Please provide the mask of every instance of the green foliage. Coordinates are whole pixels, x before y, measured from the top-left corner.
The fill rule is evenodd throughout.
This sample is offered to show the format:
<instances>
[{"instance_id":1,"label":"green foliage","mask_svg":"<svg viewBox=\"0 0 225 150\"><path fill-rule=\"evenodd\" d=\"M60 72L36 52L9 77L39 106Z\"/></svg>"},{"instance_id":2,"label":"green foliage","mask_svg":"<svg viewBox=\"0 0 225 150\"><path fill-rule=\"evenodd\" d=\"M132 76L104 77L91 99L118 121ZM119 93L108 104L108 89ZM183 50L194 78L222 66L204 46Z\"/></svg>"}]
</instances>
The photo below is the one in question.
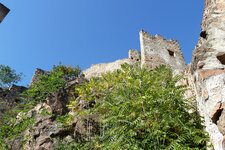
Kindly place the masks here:
<instances>
[{"instance_id":1,"label":"green foliage","mask_svg":"<svg viewBox=\"0 0 225 150\"><path fill-rule=\"evenodd\" d=\"M49 116L53 114L47 109L45 108L41 110L40 113L42 116Z\"/></svg>"},{"instance_id":2,"label":"green foliage","mask_svg":"<svg viewBox=\"0 0 225 150\"><path fill-rule=\"evenodd\" d=\"M3 87L7 86L8 87L15 83L19 82L20 80L21 82L22 77L22 73L17 74L15 70L14 70L8 66L4 65L0 65L0 86Z\"/></svg>"},{"instance_id":3,"label":"green foliage","mask_svg":"<svg viewBox=\"0 0 225 150\"><path fill-rule=\"evenodd\" d=\"M65 86L66 84L66 82L79 76L81 72L81 70L78 66L74 68L74 67L67 66L61 65L57 65L59 66L54 66L52 70L47 74L43 75L40 75L39 80L33 83L29 89L29 90L26 91L25 96L30 99L34 99L37 101L42 101L50 94Z\"/></svg>"},{"instance_id":4,"label":"green foliage","mask_svg":"<svg viewBox=\"0 0 225 150\"><path fill-rule=\"evenodd\" d=\"M4 113L3 119L1 120L0 125L0 149L7 149L7 145L5 144L5 140L8 139L8 140L16 138L24 131L30 127L31 127L34 121L34 118L30 118L23 116L22 115L22 120L19 121L21 122L15 122L17 121L16 116L19 114L17 113L24 114L25 114L36 105L36 102L34 101L27 101L23 100L22 102L13 108Z\"/></svg>"},{"instance_id":5,"label":"green foliage","mask_svg":"<svg viewBox=\"0 0 225 150\"><path fill-rule=\"evenodd\" d=\"M92 109L80 110L78 105L75 100L70 103L69 108L81 115L85 115L98 114L102 126L101 133L102 134L92 138L91 142L87 143L80 143L80 147L86 147L88 144L88 149L110 149L114 150L123 149L131 150L160 149L176 150L201 149L206 149L206 142L208 141L208 137L201 124L201 119L196 110L187 101L183 96L186 89L184 86L175 86L180 77L173 77L171 69L163 66L151 71L144 69L142 69L138 66L130 66L126 64L122 66L122 70L118 70L112 73L108 73L99 78L93 78L85 84L77 88L76 91L82 100L86 100L87 102L95 100L97 102ZM187 111L191 109L196 111L190 113Z\"/></svg>"},{"instance_id":6,"label":"green foliage","mask_svg":"<svg viewBox=\"0 0 225 150\"><path fill-rule=\"evenodd\" d=\"M68 143L66 142L60 141L55 149L56 150L101 150L100 147L100 145L96 145L96 142L95 144L96 140L95 142L90 142L92 141L88 142L77 143L73 142Z\"/></svg>"},{"instance_id":7,"label":"green foliage","mask_svg":"<svg viewBox=\"0 0 225 150\"><path fill-rule=\"evenodd\" d=\"M57 116L56 120L58 124L59 124L63 127L65 127L69 126L74 119L74 116L70 114L68 114L61 116Z\"/></svg>"},{"instance_id":8,"label":"green foliage","mask_svg":"<svg viewBox=\"0 0 225 150\"><path fill-rule=\"evenodd\" d=\"M6 149L7 145L5 144L5 140L9 140L14 139L20 136L27 129L32 126L33 122L34 122L34 118L29 118L26 116L27 112L31 109L39 102L43 100L50 94L54 92L55 92L61 88L65 87L65 86L67 82L80 76L81 71L79 67L72 67L60 65L56 66L53 67L53 68L48 74L40 76L38 81L34 82L28 90L23 93L20 102L13 108L4 113L3 118L0 122L0 149ZM40 111L40 115L44 116L53 115L47 109L43 109ZM66 118L71 118L71 116L67 115L69 116L64 116L63 125L66 125L69 120ZM22 114L22 118L18 123L18 119L16 119L16 117L18 114Z\"/></svg>"}]
</instances>

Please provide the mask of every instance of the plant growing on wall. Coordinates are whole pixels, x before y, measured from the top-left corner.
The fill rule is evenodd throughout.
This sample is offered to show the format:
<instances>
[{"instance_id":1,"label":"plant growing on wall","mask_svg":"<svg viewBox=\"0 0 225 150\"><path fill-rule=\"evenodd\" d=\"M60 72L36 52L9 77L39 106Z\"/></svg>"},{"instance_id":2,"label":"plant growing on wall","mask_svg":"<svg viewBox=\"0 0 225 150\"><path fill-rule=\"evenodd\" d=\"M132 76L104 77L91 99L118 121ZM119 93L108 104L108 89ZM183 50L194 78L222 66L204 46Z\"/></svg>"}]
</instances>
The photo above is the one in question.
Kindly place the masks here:
<instances>
[{"instance_id":1,"label":"plant growing on wall","mask_svg":"<svg viewBox=\"0 0 225 150\"><path fill-rule=\"evenodd\" d=\"M48 74L40 75L38 80L33 83L30 88L26 91L25 95L28 99L32 99L36 101L44 101L47 96L52 93L55 92L66 85L67 81L74 79L80 75L81 71L81 69L77 66L78 67L73 67L61 65L57 65L59 66L54 66L53 68Z\"/></svg>"},{"instance_id":2,"label":"plant growing on wall","mask_svg":"<svg viewBox=\"0 0 225 150\"><path fill-rule=\"evenodd\" d=\"M123 65L121 70L118 70L112 73L108 73L99 78L93 78L87 83L75 89L82 100L89 102L94 100L96 103L92 108L80 110L77 101L72 101L69 106L71 109L79 114L88 116L92 114L98 114L101 126L101 134L90 138L90 142L80 143L80 146L84 148L88 145L90 149L136 149L134 150L144 149L206 149L206 142L208 141L208 137L201 124L201 119L196 110L191 113L187 111L194 108L192 107L183 96L184 92L187 89L183 86L175 86L180 77L173 77L171 69L163 66L151 71L144 69L142 69L138 66L131 66L127 64Z\"/></svg>"}]
</instances>

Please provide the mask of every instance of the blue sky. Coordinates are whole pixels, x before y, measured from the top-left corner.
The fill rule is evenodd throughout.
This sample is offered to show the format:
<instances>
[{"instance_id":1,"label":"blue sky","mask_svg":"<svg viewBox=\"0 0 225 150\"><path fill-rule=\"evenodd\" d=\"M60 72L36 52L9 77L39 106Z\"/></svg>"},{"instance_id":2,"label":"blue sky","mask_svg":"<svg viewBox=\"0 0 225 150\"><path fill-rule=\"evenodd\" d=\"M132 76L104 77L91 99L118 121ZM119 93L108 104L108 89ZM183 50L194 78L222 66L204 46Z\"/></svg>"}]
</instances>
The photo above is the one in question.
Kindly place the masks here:
<instances>
[{"instance_id":1,"label":"blue sky","mask_svg":"<svg viewBox=\"0 0 225 150\"><path fill-rule=\"evenodd\" d=\"M127 53L129 48L140 49L139 42L139 32L142 28L152 34L159 34L169 39L174 39L178 40L181 46L186 62L190 63L192 52L197 42L199 35L203 9L203 0L56 0L16 0L12 1L6 0L1 0L1 2L12 10L0 25L0 64L8 65L18 72L22 72L25 76L23 80L20 84L25 85L29 83L35 68L40 68L48 70L61 62L66 65L70 65L74 66L78 65L83 69L87 68L92 64L108 62L127 57Z\"/></svg>"}]
</instances>

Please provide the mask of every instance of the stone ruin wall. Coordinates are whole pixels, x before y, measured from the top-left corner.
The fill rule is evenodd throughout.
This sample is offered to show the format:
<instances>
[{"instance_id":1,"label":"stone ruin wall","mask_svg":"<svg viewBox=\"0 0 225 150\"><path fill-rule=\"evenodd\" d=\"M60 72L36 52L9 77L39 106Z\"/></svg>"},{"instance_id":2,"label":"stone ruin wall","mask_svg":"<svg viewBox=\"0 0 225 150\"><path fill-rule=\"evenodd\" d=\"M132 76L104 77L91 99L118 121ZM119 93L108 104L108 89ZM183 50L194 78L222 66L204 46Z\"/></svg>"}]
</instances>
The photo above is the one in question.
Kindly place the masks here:
<instances>
[{"instance_id":1,"label":"stone ruin wall","mask_svg":"<svg viewBox=\"0 0 225 150\"><path fill-rule=\"evenodd\" d=\"M225 149L225 92L225 0L205 0L205 6L202 23L200 37L197 45L194 52L190 67L191 72L193 76L194 86L196 93L196 97L198 108L200 113L204 118L206 130L209 134L211 141L215 150L221 150Z\"/></svg>"},{"instance_id":2,"label":"stone ruin wall","mask_svg":"<svg viewBox=\"0 0 225 150\"><path fill-rule=\"evenodd\" d=\"M174 71L175 72L181 72L185 69L186 65L179 45L177 41L164 39L163 37L158 35L154 36L152 36L148 33L142 30L141 32L140 30L140 45L141 49L140 54L138 50L129 50L127 59L118 60L114 62L110 63L105 63L92 65L91 67L83 72L84 73L86 78L89 79L92 77L97 77L102 76L100 75L107 72L111 72L113 71L121 68L121 64L126 63L130 64L139 63L143 66L147 67L148 68L153 69L161 65L167 65L171 67Z\"/></svg>"},{"instance_id":3,"label":"stone ruin wall","mask_svg":"<svg viewBox=\"0 0 225 150\"><path fill-rule=\"evenodd\" d=\"M205 0L205 6L202 23L200 37L193 54L192 61L187 67L178 43L173 40L166 40L162 37L158 35L152 36L142 30L140 33L140 40L141 54L137 51L130 50L128 58L109 63L99 64L93 65L88 69L83 72L88 79L99 76L103 73L120 69L122 63L132 64L138 62L143 66L152 69L162 64L169 65L176 72L183 73L187 79L182 82L190 87L190 89L186 95L187 97L196 96L197 106L201 115L203 117L206 130L209 134L213 147L208 149L221 150L225 150L225 68L225 0ZM34 74L42 74L43 72L39 70ZM36 81L36 75L33 76L32 82Z\"/></svg>"},{"instance_id":4,"label":"stone ruin wall","mask_svg":"<svg viewBox=\"0 0 225 150\"><path fill-rule=\"evenodd\" d=\"M142 30L141 32L140 30L140 37L141 57L141 65L151 69L153 69L161 65L165 64L170 66L174 71L178 71L179 72L183 71L186 66L183 55L178 42L174 40L167 40L162 37L163 36L158 35L152 36L146 32Z\"/></svg>"},{"instance_id":5,"label":"stone ruin wall","mask_svg":"<svg viewBox=\"0 0 225 150\"><path fill-rule=\"evenodd\" d=\"M109 63L104 63L92 65L92 66L84 71L83 72L85 76L85 78L90 79L92 77L99 77L103 74L107 72L112 72L116 70L121 69L121 65L125 63L129 64L133 64L140 61L140 59L139 52L136 50L129 50L128 59L123 59L119 60Z\"/></svg>"}]
</instances>

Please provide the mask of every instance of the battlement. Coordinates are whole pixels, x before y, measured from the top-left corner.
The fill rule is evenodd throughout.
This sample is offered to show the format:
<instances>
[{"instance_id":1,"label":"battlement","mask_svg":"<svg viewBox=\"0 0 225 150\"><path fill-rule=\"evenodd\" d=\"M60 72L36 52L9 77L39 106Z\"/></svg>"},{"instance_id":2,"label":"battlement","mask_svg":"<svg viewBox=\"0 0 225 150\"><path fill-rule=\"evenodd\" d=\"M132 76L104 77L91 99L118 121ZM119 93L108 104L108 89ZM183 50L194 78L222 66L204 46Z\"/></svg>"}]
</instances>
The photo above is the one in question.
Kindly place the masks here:
<instances>
[{"instance_id":1,"label":"battlement","mask_svg":"<svg viewBox=\"0 0 225 150\"><path fill-rule=\"evenodd\" d=\"M184 60L183 55L178 42L175 40L167 40L162 37L163 36L157 35L153 36L146 32L142 30L140 32L140 37L141 57L141 65L146 67L150 69L153 69L161 65L170 65L173 70L180 71L184 70L184 69L186 65Z\"/></svg>"},{"instance_id":2,"label":"battlement","mask_svg":"<svg viewBox=\"0 0 225 150\"><path fill-rule=\"evenodd\" d=\"M161 35L160 34L152 35L149 33L143 30L142 30L138 33L144 37L142 38L146 38L151 39L157 42L160 41L166 41L168 43L173 44L179 46L179 42L177 40L173 39L167 39L165 38Z\"/></svg>"},{"instance_id":3,"label":"battlement","mask_svg":"<svg viewBox=\"0 0 225 150\"><path fill-rule=\"evenodd\" d=\"M130 49L128 53L128 58L133 61L139 62L140 60L140 54L138 50Z\"/></svg>"}]
</instances>

